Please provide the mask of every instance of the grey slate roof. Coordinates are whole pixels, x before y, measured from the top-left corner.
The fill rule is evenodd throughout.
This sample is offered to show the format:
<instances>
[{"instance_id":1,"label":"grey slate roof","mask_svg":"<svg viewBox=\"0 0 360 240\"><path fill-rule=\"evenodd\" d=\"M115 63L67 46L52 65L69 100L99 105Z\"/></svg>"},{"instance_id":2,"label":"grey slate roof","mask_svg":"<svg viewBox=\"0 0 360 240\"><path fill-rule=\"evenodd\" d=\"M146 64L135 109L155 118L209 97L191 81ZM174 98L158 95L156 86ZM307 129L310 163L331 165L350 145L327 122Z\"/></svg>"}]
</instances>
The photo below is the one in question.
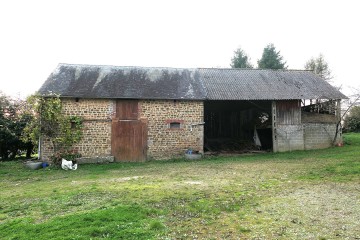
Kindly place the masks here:
<instances>
[{"instance_id":1,"label":"grey slate roof","mask_svg":"<svg viewBox=\"0 0 360 240\"><path fill-rule=\"evenodd\" d=\"M40 89L39 93L47 96L50 92L58 94L64 97L95 98L116 98L139 99L180 99L197 100L205 98L205 92L200 80L198 72L191 69L160 68L126 67L108 66L84 65L59 64L55 71L49 77Z\"/></svg>"},{"instance_id":2,"label":"grey slate roof","mask_svg":"<svg viewBox=\"0 0 360 240\"><path fill-rule=\"evenodd\" d=\"M191 69L179 68L161 68L129 67L86 65L59 64L55 71L48 78L39 91L40 94L47 96L51 93L59 94L63 97L96 98L154 99L214 100L270 100L303 99L345 99L344 95L318 76L308 71L292 70L231 69L205 68L195 68Z\"/></svg>"}]
</instances>

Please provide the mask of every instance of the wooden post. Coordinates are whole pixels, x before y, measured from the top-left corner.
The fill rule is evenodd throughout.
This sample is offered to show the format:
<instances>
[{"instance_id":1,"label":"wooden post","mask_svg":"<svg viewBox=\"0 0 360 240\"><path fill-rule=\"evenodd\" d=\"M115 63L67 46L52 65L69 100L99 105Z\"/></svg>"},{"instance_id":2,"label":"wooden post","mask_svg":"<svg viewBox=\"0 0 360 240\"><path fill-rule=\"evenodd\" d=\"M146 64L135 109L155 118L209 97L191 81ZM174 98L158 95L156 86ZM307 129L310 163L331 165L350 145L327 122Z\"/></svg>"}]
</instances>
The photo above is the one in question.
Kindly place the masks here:
<instances>
[{"instance_id":1,"label":"wooden post","mask_svg":"<svg viewBox=\"0 0 360 240\"><path fill-rule=\"evenodd\" d=\"M339 99L337 100L336 101L336 116L339 122L340 120L341 122L341 100Z\"/></svg>"},{"instance_id":2,"label":"wooden post","mask_svg":"<svg viewBox=\"0 0 360 240\"><path fill-rule=\"evenodd\" d=\"M278 151L278 147L277 136L276 137L277 132L276 130L277 126L276 109L276 101L272 101L272 116L271 114L272 122L272 134L273 148L273 152L277 152Z\"/></svg>"},{"instance_id":3,"label":"wooden post","mask_svg":"<svg viewBox=\"0 0 360 240\"><path fill-rule=\"evenodd\" d=\"M342 119L341 112L341 99L337 99L339 100L336 100L336 116L337 120L336 129L335 135L333 141L333 145L335 145L337 141L336 142L337 138L337 137L339 133L339 129L341 132L341 123Z\"/></svg>"}]
</instances>

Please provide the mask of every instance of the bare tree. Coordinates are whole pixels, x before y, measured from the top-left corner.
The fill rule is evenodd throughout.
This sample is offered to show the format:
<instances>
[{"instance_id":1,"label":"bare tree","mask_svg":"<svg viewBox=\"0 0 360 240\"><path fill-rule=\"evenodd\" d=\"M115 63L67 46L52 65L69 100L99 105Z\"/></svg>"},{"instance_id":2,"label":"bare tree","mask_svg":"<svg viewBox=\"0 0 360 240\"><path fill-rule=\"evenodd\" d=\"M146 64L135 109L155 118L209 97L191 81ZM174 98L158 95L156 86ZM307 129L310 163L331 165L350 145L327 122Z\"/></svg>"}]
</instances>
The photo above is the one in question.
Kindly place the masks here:
<instances>
[{"instance_id":1,"label":"bare tree","mask_svg":"<svg viewBox=\"0 0 360 240\"><path fill-rule=\"evenodd\" d=\"M342 127L341 122L345 120L346 117L348 112L350 111L352 107L359 103L360 99L360 90L357 90L357 93L350 97L353 99L349 104L345 110L341 115L340 119L338 121L336 126L336 130L335 135L333 141L333 146L335 143L338 135L339 129L340 128Z\"/></svg>"},{"instance_id":2,"label":"bare tree","mask_svg":"<svg viewBox=\"0 0 360 240\"><path fill-rule=\"evenodd\" d=\"M329 81L333 78L331 71L328 64L325 60L323 54L321 54L316 58L312 58L306 62L305 66L304 66L306 70L308 70L312 71L316 74L323 78L324 80Z\"/></svg>"}]
</instances>

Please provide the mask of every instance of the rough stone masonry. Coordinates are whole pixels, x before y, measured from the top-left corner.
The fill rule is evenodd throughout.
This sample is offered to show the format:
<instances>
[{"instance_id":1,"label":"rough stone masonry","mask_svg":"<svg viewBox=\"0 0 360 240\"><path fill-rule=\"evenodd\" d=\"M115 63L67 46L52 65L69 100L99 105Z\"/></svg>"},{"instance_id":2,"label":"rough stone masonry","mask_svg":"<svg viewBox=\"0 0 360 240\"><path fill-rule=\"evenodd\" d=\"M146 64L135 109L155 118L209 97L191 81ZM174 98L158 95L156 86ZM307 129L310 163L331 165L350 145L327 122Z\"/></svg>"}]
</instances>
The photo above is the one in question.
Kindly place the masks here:
<instances>
[{"instance_id":1,"label":"rough stone masonry","mask_svg":"<svg viewBox=\"0 0 360 240\"><path fill-rule=\"evenodd\" d=\"M183 155L187 148L191 148L196 151L202 152L203 148L203 125L193 125L202 123L204 118L203 114L204 108L202 101L146 100L139 100L139 119L146 121L148 126L147 159L153 159L158 160L163 159L167 159ZM94 162L101 162L101 158L107 161L111 155L111 123L112 119L115 114L115 100L109 99L84 99L62 98L62 107L64 115L82 117L84 126L83 131L83 137L81 141L73 146L85 159L95 159ZM48 139L43 139L41 144L42 160L49 160L50 156L54 154L53 147ZM178 128L170 128L171 122L180 123Z\"/></svg>"}]
</instances>

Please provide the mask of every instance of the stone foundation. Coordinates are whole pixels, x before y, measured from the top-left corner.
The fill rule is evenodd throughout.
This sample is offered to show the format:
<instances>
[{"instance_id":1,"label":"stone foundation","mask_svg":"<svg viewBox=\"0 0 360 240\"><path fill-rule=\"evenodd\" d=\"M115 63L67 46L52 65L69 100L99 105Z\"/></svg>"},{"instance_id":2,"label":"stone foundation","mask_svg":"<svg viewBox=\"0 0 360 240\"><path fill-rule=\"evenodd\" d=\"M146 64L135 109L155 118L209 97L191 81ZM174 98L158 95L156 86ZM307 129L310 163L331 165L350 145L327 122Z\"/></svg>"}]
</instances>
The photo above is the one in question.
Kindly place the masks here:
<instances>
[{"instance_id":1,"label":"stone foundation","mask_svg":"<svg viewBox=\"0 0 360 240\"><path fill-rule=\"evenodd\" d=\"M104 156L102 157L84 157L78 158L76 159L78 164L82 164L95 163L110 163L114 162L114 157L112 156Z\"/></svg>"}]
</instances>

